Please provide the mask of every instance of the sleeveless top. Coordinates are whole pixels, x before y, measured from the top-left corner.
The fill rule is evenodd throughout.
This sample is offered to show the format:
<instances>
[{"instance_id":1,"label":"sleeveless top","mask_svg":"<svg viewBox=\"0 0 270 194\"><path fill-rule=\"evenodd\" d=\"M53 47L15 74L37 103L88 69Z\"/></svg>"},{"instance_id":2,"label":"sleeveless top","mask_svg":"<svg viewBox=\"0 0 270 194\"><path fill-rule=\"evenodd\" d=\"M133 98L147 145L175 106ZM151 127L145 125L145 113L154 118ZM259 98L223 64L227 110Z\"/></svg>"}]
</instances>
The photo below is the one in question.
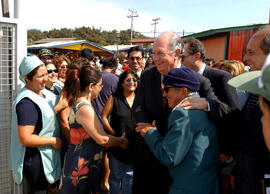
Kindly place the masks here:
<instances>
[{"instance_id":1,"label":"sleeveless top","mask_svg":"<svg viewBox=\"0 0 270 194\"><path fill-rule=\"evenodd\" d=\"M89 135L82 126L76 120L76 113L82 106L86 105L91 106L85 102L77 102L74 106L70 112L69 120L71 144L70 144L65 157L64 164L60 181L59 190L59 194L91 193L95 193L98 191L102 174L102 160L103 152L104 148L95 142ZM99 121L103 124L101 119L97 114Z\"/></svg>"},{"instance_id":2,"label":"sleeveless top","mask_svg":"<svg viewBox=\"0 0 270 194\"><path fill-rule=\"evenodd\" d=\"M87 105L91 107L95 112L99 120L103 127L104 129L104 124L101 118L97 113L95 109L89 104L85 102L77 102L73 107L71 111L70 112L69 118L70 132L71 144L80 144L81 141L90 138L90 137L88 134L78 122L77 124L76 118L76 114L77 112L82 106Z\"/></svg>"}]
</instances>

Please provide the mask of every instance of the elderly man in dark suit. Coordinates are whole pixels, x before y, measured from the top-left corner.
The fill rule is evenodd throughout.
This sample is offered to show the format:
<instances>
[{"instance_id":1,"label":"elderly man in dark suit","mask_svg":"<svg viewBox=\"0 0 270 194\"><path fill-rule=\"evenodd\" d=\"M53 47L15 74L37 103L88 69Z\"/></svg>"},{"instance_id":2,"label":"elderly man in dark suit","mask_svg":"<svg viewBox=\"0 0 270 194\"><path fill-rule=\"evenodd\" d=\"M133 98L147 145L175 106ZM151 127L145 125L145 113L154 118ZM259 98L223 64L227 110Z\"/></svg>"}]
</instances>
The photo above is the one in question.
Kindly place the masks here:
<instances>
[{"instance_id":1,"label":"elderly man in dark suit","mask_svg":"<svg viewBox=\"0 0 270 194\"><path fill-rule=\"evenodd\" d=\"M163 83L165 90L165 95L168 101L168 107L173 109L169 116L165 136L163 136L153 127L143 127L139 124L135 129L143 136L145 141L160 162L168 167L170 174L173 179L173 183L170 188L169 194L195 194L199 193L208 194L219 194L218 177L219 156L218 151L216 129L213 123L209 120L205 111L201 110L184 110L184 108L176 108L184 99L190 96L198 96L197 92L200 86L200 84L194 72L188 68L185 67L181 68L176 68L164 75Z\"/></svg>"},{"instance_id":2,"label":"elderly man in dark suit","mask_svg":"<svg viewBox=\"0 0 270 194\"><path fill-rule=\"evenodd\" d=\"M161 135L165 135L165 130L168 116L171 110L166 104L166 100L162 96L162 86L161 88L162 75L168 72L172 69L181 67L180 59L183 52L183 43L181 39L177 34L171 32L167 32L160 35L156 40L154 44L153 51L154 56L153 57L156 66L150 68L144 71L140 79L140 83L137 90L134 106L135 116L138 124L142 125L142 124L150 126L154 120L156 123L157 129ZM171 180L167 168L161 164L153 154L140 135L136 134L133 152L133 168L134 172L133 187L133 194L154 193L168 193ZM221 105L214 93L209 80L198 74L196 75L200 82L199 95L209 99L213 99L217 105ZM214 107L210 110L216 110Z\"/></svg>"},{"instance_id":3,"label":"elderly man in dark suit","mask_svg":"<svg viewBox=\"0 0 270 194\"><path fill-rule=\"evenodd\" d=\"M261 121L262 113L259 107L258 100L259 96L256 94L248 93L248 98L246 103L241 111L240 124L239 128L240 132L239 145L239 151L236 165L235 190L235 194L260 194L264 193L262 181L265 173L269 172L270 167L269 154L264 140L262 126ZM248 43L247 47L247 51L244 57L245 63L250 66L251 71L261 70L267 55L270 51L270 25L267 25L258 30L251 38ZM233 86L232 81L228 82Z\"/></svg>"},{"instance_id":4,"label":"elderly man in dark suit","mask_svg":"<svg viewBox=\"0 0 270 194\"><path fill-rule=\"evenodd\" d=\"M232 77L229 73L218 69L209 67L204 63L205 57L205 49L202 43L197 39L193 38L183 39L185 46L185 52L182 58L182 63L187 67L209 79L214 90L215 94L222 103L220 109L209 111L209 115L215 122L217 126L218 133L219 139L219 145L221 154L232 155L235 149L235 145L232 143L232 139L237 136L235 131L229 131L230 129L234 130L232 123L235 121L233 116L239 109L239 105L235 88L228 85L227 82ZM189 98L181 106L187 106L186 109L204 109L209 107L205 99ZM207 100L210 106L209 108L211 109L213 104L211 100Z\"/></svg>"}]
</instances>

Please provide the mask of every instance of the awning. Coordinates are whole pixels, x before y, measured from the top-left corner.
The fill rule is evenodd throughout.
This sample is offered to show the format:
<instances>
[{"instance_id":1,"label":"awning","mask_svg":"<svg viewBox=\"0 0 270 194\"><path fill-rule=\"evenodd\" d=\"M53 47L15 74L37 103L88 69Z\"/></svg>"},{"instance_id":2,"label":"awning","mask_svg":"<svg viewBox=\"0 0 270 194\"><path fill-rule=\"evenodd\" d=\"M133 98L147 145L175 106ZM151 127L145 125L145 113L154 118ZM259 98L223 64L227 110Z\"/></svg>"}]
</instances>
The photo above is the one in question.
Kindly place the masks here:
<instances>
[{"instance_id":1,"label":"awning","mask_svg":"<svg viewBox=\"0 0 270 194\"><path fill-rule=\"evenodd\" d=\"M91 42L83 40L79 40L77 41L59 41L47 43L41 44L31 45L27 47L28 51L31 50L39 50L44 48L48 48L48 49L52 48L65 49L69 50L80 51L85 48L88 48L95 52L103 54L109 54L113 55L114 53L114 52L97 45Z\"/></svg>"}]
</instances>

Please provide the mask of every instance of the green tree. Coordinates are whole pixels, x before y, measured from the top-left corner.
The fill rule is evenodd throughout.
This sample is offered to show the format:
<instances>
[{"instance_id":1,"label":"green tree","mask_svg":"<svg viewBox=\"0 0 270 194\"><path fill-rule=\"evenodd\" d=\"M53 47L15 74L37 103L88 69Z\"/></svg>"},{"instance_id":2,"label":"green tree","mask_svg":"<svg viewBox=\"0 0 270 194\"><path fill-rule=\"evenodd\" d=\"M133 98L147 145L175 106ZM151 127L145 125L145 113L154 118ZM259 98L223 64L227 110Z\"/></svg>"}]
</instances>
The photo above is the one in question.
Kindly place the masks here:
<instances>
[{"instance_id":1,"label":"green tree","mask_svg":"<svg viewBox=\"0 0 270 194\"><path fill-rule=\"evenodd\" d=\"M47 38L47 37L42 31L35 29L30 29L32 30L28 30L27 33L27 38L29 42L33 42L41 39Z\"/></svg>"},{"instance_id":2,"label":"green tree","mask_svg":"<svg viewBox=\"0 0 270 194\"><path fill-rule=\"evenodd\" d=\"M42 31L34 29L30 30L28 30L28 44L32 44L35 41L45 38L70 38L75 37L78 39L82 40L86 40L103 46L117 44L128 44L130 40L130 29L126 30L122 30L118 34L117 30L107 31L102 30L102 28L96 28L92 26L93 27L83 27L72 29L63 28L59 29L53 29L49 31ZM141 38L145 37L145 36L138 32L133 32L133 38Z\"/></svg>"},{"instance_id":3,"label":"green tree","mask_svg":"<svg viewBox=\"0 0 270 194\"><path fill-rule=\"evenodd\" d=\"M71 38L73 35L73 31L70 29L64 28L60 28L62 29L53 29L49 31L47 36L50 38Z\"/></svg>"}]
</instances>

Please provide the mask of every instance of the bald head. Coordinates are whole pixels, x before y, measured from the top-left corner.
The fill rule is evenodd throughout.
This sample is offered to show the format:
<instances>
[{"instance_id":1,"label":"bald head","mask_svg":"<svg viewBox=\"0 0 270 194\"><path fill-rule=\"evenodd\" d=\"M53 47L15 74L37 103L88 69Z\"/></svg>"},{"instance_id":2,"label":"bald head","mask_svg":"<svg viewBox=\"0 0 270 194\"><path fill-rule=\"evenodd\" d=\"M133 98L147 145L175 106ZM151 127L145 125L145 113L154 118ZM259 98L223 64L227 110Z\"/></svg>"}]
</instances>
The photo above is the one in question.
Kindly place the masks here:
<instances>
[{"instance_id":1,"label":"bald head","mask_svg":"<svg viewBox=\"0 0 270 194\"><path fill-rule=\"evenodd\" d=\"M169 52L175 52L178 48L182 50L183 48L183 44L182 40L180 36L177 35L179 34L172 32L165 32L163 33L157 37L157 40L156 38L154 45L157 42L162 42L162 43L164 46L165 47L169 50L171 51Z\"/></svg>"},{"instance_id":2,"label":"bald head","mask_svg":"<svg viewBox=\"0 0 270 194\"><path fill-rule=\"evenodd\" d=\"M269 55L267 54L270 53L270 25L267 25L262 27L253 35L255 36L259 36L261 39L260 43L260 47L264 53L265 55Z\"/></svg>"},{"instance_id":3,"label":"bald head","mask_svg":"<svg viewBox=\"0 0 270 194\"><path fill-rule=\"evenodd\" d=\"M168 72L172 69L178 67L180 60L180 56L183 50L183 43L181 39L176 33L172 32L165 32L158 36L154 43L153 50L153 55L154 53L153 59L159 72L162 74L164 74Z\"/></svg>"},{"instance_id":4,"label":"bald head","mask_svg":"<svg viewBox=\"0 0 270 194\"><path fill-rule=\"evenodd\" d=\"M252 36L247 45L246 53L244 57L244 60L247 65L250 66L250 70L252 71L257 70L261 70L267 55L270 51L270 25L266 25L268 26L264 26L261 28Z\"/></svg>"}]
</instances>

